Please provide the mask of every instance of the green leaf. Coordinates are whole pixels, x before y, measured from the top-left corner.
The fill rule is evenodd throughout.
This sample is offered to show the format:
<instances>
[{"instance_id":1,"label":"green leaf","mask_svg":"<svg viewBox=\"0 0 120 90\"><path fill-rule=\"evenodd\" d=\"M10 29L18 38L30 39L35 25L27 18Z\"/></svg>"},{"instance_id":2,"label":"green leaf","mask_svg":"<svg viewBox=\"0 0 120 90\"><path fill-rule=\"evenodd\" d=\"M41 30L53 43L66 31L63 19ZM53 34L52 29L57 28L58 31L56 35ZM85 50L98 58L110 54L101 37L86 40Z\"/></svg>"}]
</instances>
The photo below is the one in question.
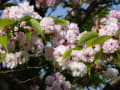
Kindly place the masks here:
<instances>
[{"instance_id":1,"label":"green leaf","mask_svg":"<svg viewBox=\"0 0 120 90\"><path fill-rule=\"evenodd\" d=\"M77 44L78 45L79 45L91 39L92 38L98 37L98 34L95 32L88 32L84 34L81 38Z\"/></svg>"},{"instance_id":2,"label":"green leaf","mask_svg":"<svg viewBox=\"0 0 120 90\"><path fill-rule=\"evenodd\" d=\"M91 77L91 67L88 67L88 73L90 79Z\"/></svg>"},{"instance_id":3,"label":"green leaf","mask_svg":"<svg viewBox=\"0 0 120 90\"><path fill-rule=\"evenodd\" d=\"M30 19L29 22L33 29L40 35L41 35L42 39L45 41L46 41L45 34L41 27L39 22L35 19Z\"/></svg>"},{"instance_id":4,"label":"green leaf","mask_svg":"<svg viewBox=\"0 0 120 90\"><path fill-rule=\"evenodd\" d=\"M62 59L63 60L64 60L71 55L72 49L71 47L70 49L66 50L67 51L63 54Z\"/></svg>"},{"instance_id":5,"label":"green leaf","mask_svg":"<svg viewBox=\"0 0 120 90\"><path fill-rule=\"evenodd\" d=\"M74 50L79 50L83 49L79 47L75 47L75 48L72 49Z\"/></svg>"},{"instance_id":6,"label":"green leaf","mask_svg":"<svg viewBox=\"0 0 120 90\"><path fill-rule=\"evenodd\" d=\"M50 17L54 19L54 23L57 24L62 24L60 25L64 24L67 24L67 21L64 19L59 19L55 17L52 16Z\"/></svg>"},{"instance_id":7,"label":"green leaf","mask_svg":"<svg viewBox=\"0 0 120 90\"><path fill-rule=\"evenodd\" d=\"M117 36L120 36L120 28L117 32Z\"/></svg>"},{"instance_id":8,"label":"green leaf","mask_svg":"<svg viewBox=\"0 0 120 90\"><path fill-rule=\"evenodd\" d=\"M86 47L92 46L98 44L104 44L105 41L111 38L111 36L103 35L105 36L101 36L96 38L91 39L87 42Z\"/></svg>"},{"instance_id":9,"label":"green leaf","mask_svg":"<svg viewBox=\"0 0 120 90\"><path fill-rule=\"evenodd\" d=\"M27 42L28 44L31 38L32 32L31 34L30 30L26 29L24 31L26 35L27 39Z\"/></svg>"},{"instance_id":10,"label":"green leaf","mask_svg":"<svg viewBox=\"0 0 120 90\"><path fill-rule=\"evenodd\" d=\"M117 57L120 61L120 52L117 51L116 53L117 55Z\"/></svg>"},{"instance_id":11,"label":"green leaf","mask_svg":"<svg viewBox=\"0 0 120 90\"><path fill-rule=\"evenodd\" d=\"M5 19L0 19L0 29L4 28L6 26L13 24L17 22L17 20L13 20Z\"/></svg>"},{"instance_id":12,"label":"green leaf","mask_svg":"<svg viewBox=\"0 0 120 90\"><path fill-rule=\"evenodd\" d=\"M97 68L99 66L98 63L98 62L100 59L102 55L102 54L101 50L100 52L96 53L94 57Z\"/></svg>"},{"instance_id":13,"label":"green leaf","mask_svg":"<svg viewBox=\"0 0 120 90\"><path fill-rule=\"evenodd\" d=\"M88 47L93 45L93 44L97 38L96 36L95 38L93 38L87 41L86 46L87 49Z\"/></svg>"},{"instance_id":14,"label":"green leaf","mask_svg":"<svg viewBox=\"0 0 120 90\"><path fill-rule=\"evenodd\" d=\"M5 36L0 36L0 44L3 45L7 52L8 52L7 43L8 39L6 34Z\"/></svg>"},{"instance_id":15,"label":"green leaf","mask_svg":"<svg viewBox=\"0 0 120 90\"><path fill-rule=\"evenodd\" d=\"M21 21L27 21L31 19L31 17L30 16L26 16L22 18Z\"/></svg>"},{"instance_id":16,"label":"green leaf","mask_svg":"<svg viewBox=\"0 0 120 90\"><path fill-rule=\"evenodd\" d=\"M6 56L6 52L5 54L1 56L0 60L0 64Z\"/></svg>"}]
</instances>

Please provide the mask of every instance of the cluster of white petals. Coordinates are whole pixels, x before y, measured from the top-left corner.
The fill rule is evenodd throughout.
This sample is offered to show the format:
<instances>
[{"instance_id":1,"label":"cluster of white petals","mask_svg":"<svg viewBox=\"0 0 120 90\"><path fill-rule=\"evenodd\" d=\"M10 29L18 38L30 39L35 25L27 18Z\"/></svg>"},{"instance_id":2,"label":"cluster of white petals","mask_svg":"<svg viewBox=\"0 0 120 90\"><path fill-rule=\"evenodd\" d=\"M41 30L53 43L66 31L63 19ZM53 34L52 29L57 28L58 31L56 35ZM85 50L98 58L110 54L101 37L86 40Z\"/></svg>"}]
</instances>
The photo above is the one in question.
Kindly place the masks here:
<instances>
[{"instance_id":1,"label":"cluster of white petals","mask_svg":"<svg viewBox=\"0 0 120 90\"><path fill-rule=\"evenodd\" d=\"M46 34L50 34L54 32L55 28L54 27L54 20L52 18L48 17L44 17L40 22L40 24L42 28L45 32Z\"/></svg>"},{"instance_id":2,"label":"cluster of white petals","mask_svg":"<svg viewBox=\"0 0 120 90\"><path fill-rule=\"evenodd\" d=\"M87 66L83 63L72 61L74 62L70 62L68 65L69 69L71 70L73 78L74 77L82 77L86 75L87 73Z\"/></svg>"},{"instance_id":3,"label":"cluster of white petals","mask_svg":"<svg viewBox=\"0 0 120 90\"><path fill-rule=\"evenodd\" d=\"M41 39L37 34L34 29L29 26L26 25L26 21L21 21L23 22L19 22L19 26L16 25L13 29L14 30L10 30L9 35L10 33L10 36L8 40L8 49L9 53L5 50L5 46L4 49L2 45L0 47L0 54L2 57L5 53L6 54L5 61L7 68L13 69L11 68L16 68L18 65L23 64L27 62L31 56L41 56L41 54L43 51L44 45ZM19 6L14 6L6 8L3 12L2 17L3 18L5 18L13 20L18 20L18 21L25 17L26 16L30 16L31 18L40 19L41 19L41 17L38 13L34 11L34 7L28 4L30 3L27 2L25 2L18 5ZM8 32L6 27L4 27L1 31L0 29L1 33L0 31L0 36L6 35ZM18 28L21 28L29 31L26 32L28 32L32 35L29 37L30 39L28 43L28 38L25 32L27 31L18 30L20 29ZM30 52L32 53L29 53Z\"/></svg>"},{"instance_id":4,"label":"cluster of white petals","mask_svg":"<svg viewBox=\"0 0 120 90\"><path fill-rule=\"evenodd\" d=\"M17 5L19 6L14 6L6 8L3 12L2 17L3 18L8 18L14 20L12 19L17 20L19 20L26 16L29 16L33 18L40 19L41 19L41 15L40 17L39 14L36 12L34 12L34 6L30 6L28 2L24 2L24 3Z\"/></svg>"},{"instance_id":5,"label":"cluster of white petals","mask_svg":"<svg viewBox=\"0 0 120 90\"><path fill-rule=\"evenodd\" d=\"M7 68L8 68L12 69L16 67L20 64L24 64L27 60L27 59L29 56L27 52L25 51L19 51L21 52L11 53L7 54L5 60Z\"/></svg>"},{"instance_id":6,"label":"cluster of white petals","mask_svg":"<svg viewBox=\"0 0 120 90\"><path fill-rule=\"evenodd\" d=\"M106 24L106 25L102 27L99 31L99 35L102 36L103 35L116 36L117 32L119 28L118 27L118 22L116 18L108 18L104 24Z\"/></svg>"},{"instance_id":7,"label":"cluster of white petals","mask_svg":"<svg viewBox=\"0 0 120 90\"><path fill-rule=\"evenodd\" d=\"M118 41L113 39L110 39L108 40L104 43L102 49L103 47L103 52L106 53L113 53L118 50L119 46L119 45Z\"/></svg>"}]
</instances>

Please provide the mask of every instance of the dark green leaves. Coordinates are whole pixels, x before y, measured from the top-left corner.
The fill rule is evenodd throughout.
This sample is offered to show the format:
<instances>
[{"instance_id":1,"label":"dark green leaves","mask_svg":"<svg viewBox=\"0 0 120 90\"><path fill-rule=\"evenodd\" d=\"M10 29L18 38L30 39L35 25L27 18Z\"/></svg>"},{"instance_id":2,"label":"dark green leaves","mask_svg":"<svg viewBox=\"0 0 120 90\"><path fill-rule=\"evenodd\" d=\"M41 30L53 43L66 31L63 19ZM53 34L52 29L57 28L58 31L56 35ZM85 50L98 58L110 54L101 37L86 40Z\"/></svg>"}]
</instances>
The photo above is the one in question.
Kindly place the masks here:
<instances>
[{"instance_id":1,"label":"dark green leaves","mask_svg":"<svg viewBox=\"0 0 120 90\"><path fill-rule=\"evenodd\" d=\"M41 37L45 42L46 40L44 32L41 27L39 22L35 19L30 19L29 22L33 29L40 35L41 35Z\"/></svg>"},{"instance_id":2,"label":"dark green leaves","mask_svg":"<svg viewBox=\"0 0 120 90\"><path fill-rule=\"evenodd\" d=\"M6 26L13 24L17 22L17 20L13 20L5 19L0 19L0 29L4 28Z\"/></svg>"},{"instance_id":3,"label":"dark green leaves","mask_svg":"<svg viewBox=\"0 0 120 90\"><path fill-rule=\"evenodd\" d=\"M67 21L64 19L59 19L55 17L51 16L53 17L50 17L54 19L54 23L57 24L67 24Z\"/></svg>"},{"instance_id":4,"label":"dark green leaves","mask_svg":"<svg viewBox=\"0 0 120 90\"><path fill-rule=\"evenodd\" d=\"M98 37L98 34L95 32L88 32L84 34L79 41L77 45L79 45L91 39L92 38Z\"/></svg>"}]
</instances>

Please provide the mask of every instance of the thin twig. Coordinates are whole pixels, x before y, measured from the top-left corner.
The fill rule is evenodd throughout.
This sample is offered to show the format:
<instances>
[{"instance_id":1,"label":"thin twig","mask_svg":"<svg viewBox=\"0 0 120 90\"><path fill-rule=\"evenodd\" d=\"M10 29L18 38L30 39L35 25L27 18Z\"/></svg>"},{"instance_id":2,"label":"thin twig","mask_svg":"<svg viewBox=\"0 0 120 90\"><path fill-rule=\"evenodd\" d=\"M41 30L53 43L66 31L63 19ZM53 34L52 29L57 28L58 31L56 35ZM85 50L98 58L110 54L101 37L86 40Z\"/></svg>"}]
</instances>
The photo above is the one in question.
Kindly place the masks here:
<instances>
[{"instance_id":1,"label":"thin twig","mask_svg":"<svg viewBox=\"0 0 120 90\"><path fill-rule=\"evenodd\" d=\"M19 84L23 84L34 80L39 80L40 79L39 76L35 76L35 77L27 79L28 80L23 81L19 81Z\"/></svg>"}]
</instances>

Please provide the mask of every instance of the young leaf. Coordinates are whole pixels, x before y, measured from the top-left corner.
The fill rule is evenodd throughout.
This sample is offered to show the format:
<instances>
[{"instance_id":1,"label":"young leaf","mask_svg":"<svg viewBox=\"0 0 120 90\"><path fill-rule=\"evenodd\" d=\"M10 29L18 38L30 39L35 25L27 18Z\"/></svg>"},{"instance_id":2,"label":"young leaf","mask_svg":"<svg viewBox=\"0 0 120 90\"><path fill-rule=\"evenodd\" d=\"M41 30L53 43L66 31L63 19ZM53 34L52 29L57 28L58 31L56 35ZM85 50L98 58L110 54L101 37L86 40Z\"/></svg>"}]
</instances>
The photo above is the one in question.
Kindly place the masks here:
<instances>
[{"instance_id":1,"label":"young leaf","mask_svg":"<svg viewBox=\"0 0 120 90\"><path fill-rule=\"evenodd\" d=\"M67 24L67 21L64 19L59 19L55 17L52 16L50 17L54 19L54 23L57 24Z\"/></svg>"},{"instance_id":2,"label":"young leaf","mask_svg":"<svg viewBox=\"0 0 120 90\"><path fill-rule=\"evenodd\" d=\"M33 29L40 35L41 35L42 38L45 42L46 40L44 32L41 27L39 22L35 19L30 19L29 22Z\"/></svg>"},{"instance_id":3,"label":"young leaf","mask_svg":"<svg viewBox=\"0 0 120 90\"><path fill-rule=\"evenodd\" d=\"M105 36L102 36L92 39L91 40L87 42L86 47L92 46L98 44L104 44L105 41L111 38L111 36L103 35Z\"/></svg>"},{"instance_id":4,"label":"young leaf","mask_svg":"<svg viewBox=\"0 0 120 90\"><path fill-rule=\"evenodd\" d=\"M7 43L8 39L6 34L5 36L0 36L0 44L3 45L7 52L8 52Z\"/></svg>"},{"instance_id":5,"label":"young leaf","mask_svg":"<svg viewBox=\"0 0 120 90\"><path fill-rule=\"evenodd\" d=\"M21 21L27 21L31 19L31 17L30 16L26 16L22 18Z\"/></svg>"},{"instance_id":6,"label":"young leaf","mask_svg":"<svg viewBox=\"0 0 120 90\"><path fill-rule=\"evenodd\" d=\"M26 35L27 39L27 42L28 44L31 38L32 32L31 34L30 30L25 29L24 31Z\"/></svg>"},{"instance_id":7,"label":"young leaf","mask_svg":"<svg viewBox=\"0 0 120 90\"><path fill-rule=\"evenodd\" d=\"M117 32L117 36L120 36L120 28Z\"/></svg>"},{"instance_id":8,"label":"young leaf","mask_svg":"<svg viewBox=\"0 0 120 90\"><path fill-rule=\"evenodd\" d=\"M91 67L88 67L88 73L90 79L91 77Z\"/></svg>"},{"instance_id":9,"label":"young leaf","mask_svg":"<svg viewBox=\"0 0 120 90\"><path fill-rule=\"evenodd\" d=\"M78 46L83 43L91 39L92 38L98 37L98 34L95 32L88 32L84 34L81 38L77 44Z\"/></svg>"},{"instance_id":10,"label":"young leaf","mask_svg":"<svg viewBox=\"0 0 120 90\"><path fill-rule=\"evenodd\" d=\"M93 45L93 44L97 38L96 36L95 38L93 38L87 41L86 46L87 49L88 47Z\"/></svg>"},{"instance_id":11,"label":"young leaf","mask_svg":"<svg viewBox=\"0 0 120 90\"><path fill-rule=\"evenodd\" d=\"M100 52L96 53L94 57L97 68L98 66L98 62L100 59L102 54L101 50Z\"/></svg>"},{"instance_id":12,"label":"young leaf","mask_svg":"<svg viewBox=\"0 0 120 90\"><path fill-rule=\"evenodd\" d=\"M13 20L5 19L0 19L0 29L4 28L6 26L13 24L17 22L17 20Z\"/></svg>"},{"instance_id":13,"label":"young leaf","mask_svg":"<svg viewBox=\"0 0 120 90\"><path fill-rule=\"evenodd\" d=\"M63 60L64 60L71 55L72 49L71 47L70 49L66 50L67 51L63 54L62 59Z\"/></svg>"},{"instance_id":14,"label":"young leaf","mask_svg":"<svg viewBox=\"0 0 120 90\"><path fill-rule=\"evenodd\" d=\"M75 48L72 49L74 50L79 50L83 49L79 47L75 47Z\"/></svg>"},{"instance_id":15,"label":"young leaf","mask_svg":"<svg viewBox=\"0 0 120 90\"><path fill-rule=\"evenodd\" d=\"M120 61L120 52L117 51L116 53L117 55L117 57Z\"/></svg>"},{"instance_id":16,"label":"young leaf","mask_svg":"<svg viewBox=\"0 0 120 90\"><path fill-rule=\"evenodd\" d=\"M6 52L5 54L1 56L0 61L0 65L6 56Z\"/></svg>"}]
</instances>

